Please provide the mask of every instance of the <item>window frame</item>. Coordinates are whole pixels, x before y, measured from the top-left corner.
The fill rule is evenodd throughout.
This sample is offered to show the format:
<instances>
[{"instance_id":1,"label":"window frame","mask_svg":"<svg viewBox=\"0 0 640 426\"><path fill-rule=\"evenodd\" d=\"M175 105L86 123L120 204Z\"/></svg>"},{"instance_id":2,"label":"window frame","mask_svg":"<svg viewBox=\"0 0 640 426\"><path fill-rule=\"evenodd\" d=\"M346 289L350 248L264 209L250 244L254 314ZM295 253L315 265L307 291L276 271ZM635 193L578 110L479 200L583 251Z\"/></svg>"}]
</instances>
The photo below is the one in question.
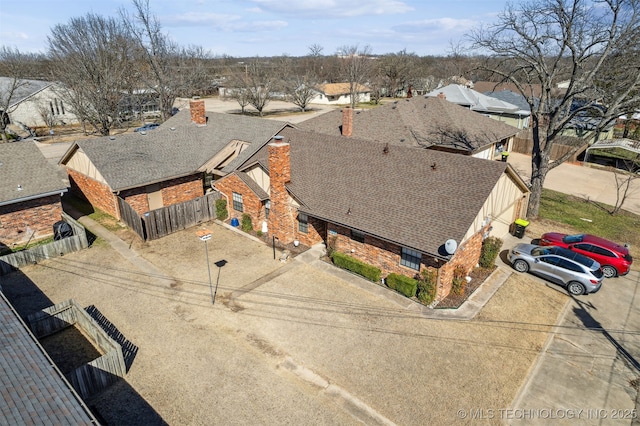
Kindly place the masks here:
<instances>
[{"instance_id":1,"label":"window frame","mask_svg":"<svg viewBox=\"0 0 640 426\"><path fill-rule=\"evenodd\" d=\"M271 205L270 200L266 200L264 204L265 212L265 219L267 219L269 218L269 214L271 209Z\"/></svg>"},{"instance_id":2,"label":"window frame","mask_svg":"<svg viewBox=\"0 0 640 426\"><path fill-rule=\"evenodd\" d=\"M232 192L232 202L234 210L241 212L243 212L243 199L242 194L234 192Z\"/></svg>"},{"instance_id":3,"label":"window frame","mask_svg":"<svg viewBox=\"0 0 640 426\"><path fill-rule=\"evenodd\" d=\"M305 213L298 212L298 231L304 233L308 233L308 215L304 214Z\"/></svg>"},{"instance_id":4,"label":"window frame","mask_svg":"<svg viewBox=\"0 0 640 426\"><path fill-rule=\"evenodd\" d=\"M351 240L361 243L365 243L365 234L356 230L350 230L350 236Z\"/></svg>"},{"instance_id":5,"label":"window frame","mask_svg":"<svg viewBox=\"0 0 640 426\"><path fill-rule=\"evenodd\" d=\"M400 265L419 271L420 270L421 260L422 253L415 250L404 247L401 247Z\"/></svg>"}]
</instances>

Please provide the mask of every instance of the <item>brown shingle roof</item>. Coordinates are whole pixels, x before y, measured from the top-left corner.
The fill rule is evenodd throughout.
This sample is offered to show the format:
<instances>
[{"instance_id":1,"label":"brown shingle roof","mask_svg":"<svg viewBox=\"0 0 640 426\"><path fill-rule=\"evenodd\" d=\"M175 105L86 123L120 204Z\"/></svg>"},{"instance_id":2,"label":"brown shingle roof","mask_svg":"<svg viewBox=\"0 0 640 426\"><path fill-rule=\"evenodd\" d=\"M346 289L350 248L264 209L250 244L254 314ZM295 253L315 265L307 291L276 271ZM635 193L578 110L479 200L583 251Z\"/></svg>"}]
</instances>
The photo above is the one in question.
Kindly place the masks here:
<instances>
[{"instance_id":1,"label":"brown shingle roof","mask_svg":"<svg viewBox=\"0 0 640 426\"><path fill-rule=\"evenodd\" d=\"M464 151L475 152L493 143L515 135L519 130L512 126L484 116L460 106L438 98L417 97L401 100L369 110L354 112L352 137L406 146L428 146L437 145ZM332 135L341 135L342 113L336 110L313 118L299 124L299 128Z\"/></svg>"},{"instance_id":2,"label":"brown shingle roof","mask_svg":"<svg viewBox=\"0 0 640 426\"><path fill-rule=\"evenodd\" d=\"M350 94L350 83L327 83L319 86L318 85L318 89L327 95L333 96ZM357 92L361 93L371 91L365 86L361 85L357 85Z\"/></svg>"},{"instance_id":3,"label":"brown shingle roof","mask_svg":"<svg viewBox=\"0 0 640 426\"><path fill-rule=\"evenodd\" d=\"M387 154L383 152L386 144L353 138L306 132L288 128L279 133L291 144L291 181L286 187L305 204L300 209L312 216L343 225L422 252L436 255L446 240L452 238L460 242L508 164L437 151L390 145ZM249 162L268 164L267 150L265 146Z\"/></svg>"}]
</instances>

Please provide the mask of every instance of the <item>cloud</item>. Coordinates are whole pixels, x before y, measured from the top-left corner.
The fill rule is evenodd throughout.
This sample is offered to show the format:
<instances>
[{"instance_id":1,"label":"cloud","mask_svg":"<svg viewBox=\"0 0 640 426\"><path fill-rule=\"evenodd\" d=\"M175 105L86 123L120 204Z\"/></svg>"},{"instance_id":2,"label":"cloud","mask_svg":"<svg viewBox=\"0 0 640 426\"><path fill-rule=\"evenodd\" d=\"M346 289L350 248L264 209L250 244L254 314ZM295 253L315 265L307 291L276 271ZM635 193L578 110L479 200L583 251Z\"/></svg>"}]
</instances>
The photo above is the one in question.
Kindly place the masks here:
<instances>
[{"instance_id":1,"label":"cloud","mask_svg":"<svg viewBox=\"0 0 640 426\"><path fill-rule=\"evenodd\" d=\"M417 21L411 21L393 27L393 30L402 33L414 33L437 32L444 31L458 33L464 32L475 26L477 22L469 19L439 18L437 19L428 19Z\"/></svg>"},{"instance_id":2,"label":"cloud","mask_svg":"<svg viewBox=\"0 0 640 426\"><path fill-rule=\"evenodd\" d=\"M269 12L276 13L280 13L292 16L301 16L310 17L318 19L325 18L343 18L347 17L381 15L400 14L415 10L402 0L353 0L349 1L337 0L250 0L263 10Z\"/></svg>"},{"instance_id":3,"label":"cloud","mask_svg":"<svg viewBox=\"0 0 640 426\"><path fill-rule=\"evenodd\" d=\"M268 30L277 30L286 27L288 23L282 20L264 20L248 21L239 15L224 14L204 13L186 13L163 20L162 23L170 27L207 27L214 30L229 32L256 32Z\"/></svg>"}]
</instances>

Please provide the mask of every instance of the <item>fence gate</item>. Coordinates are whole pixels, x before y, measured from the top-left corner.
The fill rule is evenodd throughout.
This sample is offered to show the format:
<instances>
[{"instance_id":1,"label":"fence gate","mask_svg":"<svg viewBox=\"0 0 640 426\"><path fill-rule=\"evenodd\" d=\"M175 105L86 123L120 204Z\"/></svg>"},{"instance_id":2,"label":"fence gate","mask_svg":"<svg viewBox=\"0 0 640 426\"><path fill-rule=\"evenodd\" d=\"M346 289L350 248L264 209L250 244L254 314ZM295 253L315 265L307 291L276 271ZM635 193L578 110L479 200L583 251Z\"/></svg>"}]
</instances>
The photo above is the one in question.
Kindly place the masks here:
<instances>
[{"instance_id":1,"label":"fence gate","mask_svg":"<svg viewBox=\"0 0 640 426\"><path fill-rule=\"evenodd\" d=\"M145 235L143 222L141 218L135 210L125 200L120 197L117 197L120 214L122 221L124 222L140 236L144 240L146 240L146 235Z\"/></svg>"}]
</instances>

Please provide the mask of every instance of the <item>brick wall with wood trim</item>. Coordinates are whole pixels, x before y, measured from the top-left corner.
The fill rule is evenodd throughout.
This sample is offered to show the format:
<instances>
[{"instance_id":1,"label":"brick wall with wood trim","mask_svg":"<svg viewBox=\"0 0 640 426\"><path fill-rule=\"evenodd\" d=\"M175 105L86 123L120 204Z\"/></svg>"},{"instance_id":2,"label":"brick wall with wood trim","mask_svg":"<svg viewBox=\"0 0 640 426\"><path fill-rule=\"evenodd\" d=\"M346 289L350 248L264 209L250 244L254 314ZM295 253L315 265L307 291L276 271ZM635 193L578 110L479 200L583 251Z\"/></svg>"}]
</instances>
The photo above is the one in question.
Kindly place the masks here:
<instances>
[{"instance_id":1,"label":"brick wall with wood trim","mask_svg":"<svg viewBox=\"0 0 640 426\"><path fill-rule=\"evenodd\" d=\"M183 177L169 180L159 183L162 196L163 205L167 206L184 202L203 196L204 194L202 174L198 173L193 175ZM119 196L125 200L137 213L141 215L149 211L149 204L147 186L121 191Z\"/></svg>"},{"instance_id":2,"label":"brick wall with wood trim","mask_svg":"<svg viewBox=\"0 0 640 426\"><path fill-rule=\"evenodd\" d=\"M119 211L116 200L113 193L109 187L91 178L72 169L67 168L72 193L85 199L93 206L105 212L114 217L119 218Z\"/></svg>"},{"instance_id":3,"label":"brick wall with wood trim","mask_svg":"<svg viewBox=\"0 0 640 426\"><path fill-rule=\"evenodd\" d=\"M351 230L345 227L331 223L326 226L328 226L328 244L334 244L335 250L344 253L382 270L382 276L384 277L390 273L395 273L413 277L426 267L433 267L438 268L442 266L444 262L423 254L421 258L420 271L404 266L400 264L402 246L382 240L369 235L364 234L364 243L359 242L351 238Z\"/></svg>"},{"instance_id":4,"label":"brick wall with wood trim","mask_svg":"<svg viewBox=\"0 0 640 426\"><path fill-rule=\"evenodd\" d=\"M61 220L62 210L60 195L53 195L45 197L3 206L0 206L0 244L10 247L15 244L24 243L30 239L34 241L48 237L53 235L53 224ZM31 234L35 231L32 238Z\"/></svg>"},{"instance_id":5,"label":"brick wall with wood trim","mask_svg":"<svg viewBox=\"0 0 640 426\"><path fill-rule=\"evenodd\" d=\"M241 222L242 216L245 213L251 216L253 228L256 230L261 230L263 221L265 220L265 213L263 203L249 187L235 174L231 174L218 180L214 184L215 188L222 193L228 198L228 204L227 209L229 213L229 219L236 218ZM242 194L243 211L241 213L233 208L233 193Z\"/></svg>"},{"instance_id":6,"label":"brick wall with wood trim","mask_svg":"<svg viewBox=\"0 0 640 426\"><path fill-rule=\"evenodd\" d=\"M436 299L440 300L448 295L452 288L454 272L459 265L465 272L465 276L478 264L481 252L483 239L483 234L486 230L486 228L475 234L465 242L459 246L451 260L441 267L439 273L439 280L438 291Z\"/></svg>"}]
</instances>

